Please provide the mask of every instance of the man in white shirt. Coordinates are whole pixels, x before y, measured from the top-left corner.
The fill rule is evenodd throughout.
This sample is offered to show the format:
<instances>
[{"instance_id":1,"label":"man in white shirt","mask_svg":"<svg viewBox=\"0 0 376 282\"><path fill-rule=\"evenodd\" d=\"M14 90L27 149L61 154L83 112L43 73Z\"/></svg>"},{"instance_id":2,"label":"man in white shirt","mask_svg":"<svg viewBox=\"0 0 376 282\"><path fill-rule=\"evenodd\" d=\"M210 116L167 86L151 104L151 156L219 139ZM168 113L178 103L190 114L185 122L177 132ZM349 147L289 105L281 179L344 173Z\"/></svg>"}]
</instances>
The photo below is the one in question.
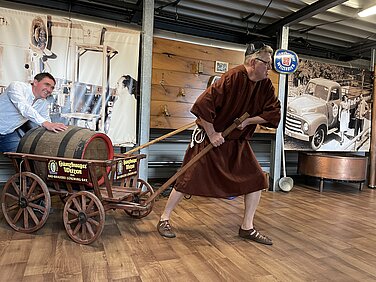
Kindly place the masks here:
<instances>
[{"instance_id":1,"label":"man in white shirt","mask_svg":"<svg viewBox=\"0 0 376 282\"><path fill-rule=\"evenodd\" d=\"M48 130L55 132L63 131L67 129L67 126L62 123L52 123L49 116L47 98L52 92L55 86L56 82L53 76L48 73L40 73L35 76L32 84L21 82L12 82L0 96L0 152L15 152L21 137L17 130L28 121L31 121L39 125L44 127Z\"/></svg>"}]
</instances>

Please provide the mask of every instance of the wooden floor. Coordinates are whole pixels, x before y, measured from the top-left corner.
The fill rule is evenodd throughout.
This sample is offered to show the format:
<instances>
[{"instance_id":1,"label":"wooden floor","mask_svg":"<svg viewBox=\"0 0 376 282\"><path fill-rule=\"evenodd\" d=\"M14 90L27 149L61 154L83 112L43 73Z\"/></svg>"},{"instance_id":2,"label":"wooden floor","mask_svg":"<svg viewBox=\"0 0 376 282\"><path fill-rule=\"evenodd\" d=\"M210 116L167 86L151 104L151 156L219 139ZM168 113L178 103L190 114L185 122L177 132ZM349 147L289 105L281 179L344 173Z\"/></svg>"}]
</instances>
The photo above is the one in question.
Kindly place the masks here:
<instances>
[{"instance_id":1,"label":"wooden floor","mask_svg":"<svg viewBox=\"0 0 376 282\"><path fill-rule=\"evenodd\" d=\"M35 234L24 234L13 231L1 216L0 225L0 281L376 281L376 191L366 188L360 192L355 185L337 183L333 185L325 183L324 193L319 193L317 189L303 185L296 185L290 193L276 192L263 192L255 222L257 227L274 240L274 246L265 246L238 238L237 234L243 211L243 197L232 200L210 199L198 197L183 201L173 213L172 223L178 233L178 237L174 239L160 238L155 227L167 198L162 198L156 204L151 214L140 220L132 220L122 210L106 212L106 225L100 238L91 245L79 245L70 240L65 231L62 220L62 205L58 200L54 201L54 213L50 215L45 226ZM318 186L316 182L308 185Z\"/></svg>"}]
</instances>

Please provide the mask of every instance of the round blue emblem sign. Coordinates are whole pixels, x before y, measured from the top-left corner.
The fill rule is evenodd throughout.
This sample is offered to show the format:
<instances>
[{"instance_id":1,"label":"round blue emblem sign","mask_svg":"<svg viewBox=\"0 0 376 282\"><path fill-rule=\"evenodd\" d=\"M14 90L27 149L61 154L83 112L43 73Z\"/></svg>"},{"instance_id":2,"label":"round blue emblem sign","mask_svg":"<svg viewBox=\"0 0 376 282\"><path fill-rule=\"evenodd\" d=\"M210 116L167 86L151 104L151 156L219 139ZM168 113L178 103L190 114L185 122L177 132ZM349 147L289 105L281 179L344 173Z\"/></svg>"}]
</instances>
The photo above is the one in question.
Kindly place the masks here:
<instances>
[{"instance_id":1,"label":"round blue emblem sign","mask_svg":"<svg viewBox=\"0 0 376 282\"><path fill-rule=\"evenodd\" d=\"M297 70L298 64L298 57L296 53L292 51L283 49L277 49L274 55L274 67L276 71L280 73L289 74L293 73Z\"/></svg>"}]
</instances>

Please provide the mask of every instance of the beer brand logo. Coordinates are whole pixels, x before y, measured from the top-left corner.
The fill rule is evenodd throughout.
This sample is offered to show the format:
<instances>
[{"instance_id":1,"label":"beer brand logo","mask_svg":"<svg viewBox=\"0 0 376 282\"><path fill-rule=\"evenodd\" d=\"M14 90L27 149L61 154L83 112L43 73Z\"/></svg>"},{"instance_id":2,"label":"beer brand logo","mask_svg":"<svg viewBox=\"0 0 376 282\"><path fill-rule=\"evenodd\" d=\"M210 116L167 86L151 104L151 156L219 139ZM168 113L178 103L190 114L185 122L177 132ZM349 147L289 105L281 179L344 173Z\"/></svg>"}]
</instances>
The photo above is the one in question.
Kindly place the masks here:
<instances>
[{"instance_id":1,"label":"beer brand logo","mask_svg":"<svg viewBox=\"0 0 376 282\"><path fill-rule=\"evenodd\" d=\"M298 57L295 52L288 50L282 49L278 49L275 53L274 58L274 62L275 70L280 73L286 74L290 74L295 72L297 70L298 66Z\"/></svg>"},{"instance_id":2,"label":"beer brand logo","mask_svg":"<svg viewBox=\"0 0 376 282\"><path fill-rule=\"evenodd\" d=\"M54 160L50 160L48 163L48 170L50 174L57 174L58 170L58 165L56 161Z\"/></svg>"},{"instance_id":3,"label":"beer brand logo","mask_svg":"<svg viewBox=\"0 0 376 282\"><path fill-rule=\"evenodd\" d=\"M123 165L122 161L119 161L117 164L117 169L118 175L122 174L123 172Z\"/></svg>"},{"instance_id":4,"label":"beer brand logo","mask_svg":"<svg viewBox=\"0 0 376 282\"><path fill-rule=\"evenodd\" d=\"M286 66L290 66L291 64L291 58L287 57L283 57L285 58L282 58L282 65Z\"/></svg>"}]
</instances>

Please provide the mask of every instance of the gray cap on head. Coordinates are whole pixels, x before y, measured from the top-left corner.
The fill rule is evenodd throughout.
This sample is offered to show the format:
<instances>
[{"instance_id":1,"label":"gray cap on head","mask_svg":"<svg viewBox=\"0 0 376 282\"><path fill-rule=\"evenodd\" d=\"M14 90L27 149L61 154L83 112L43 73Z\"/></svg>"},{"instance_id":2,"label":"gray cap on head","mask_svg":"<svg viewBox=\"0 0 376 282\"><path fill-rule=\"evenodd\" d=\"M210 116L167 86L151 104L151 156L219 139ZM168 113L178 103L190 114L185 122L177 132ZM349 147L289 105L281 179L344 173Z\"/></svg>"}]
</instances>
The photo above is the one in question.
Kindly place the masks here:
<instances>
[{"instance_id":1,"label":"gray cap on head","mask_svg":"<svg viewBox=\"0 0 376 282\"><path fill-rule=\"evenodd\" d=\"M266 46L263 42L259 41L254 41L256 42L250 43L247 47L247 48L245 52L245 56L247 56L251 55Z\"/></svg>"}]
</instances>

